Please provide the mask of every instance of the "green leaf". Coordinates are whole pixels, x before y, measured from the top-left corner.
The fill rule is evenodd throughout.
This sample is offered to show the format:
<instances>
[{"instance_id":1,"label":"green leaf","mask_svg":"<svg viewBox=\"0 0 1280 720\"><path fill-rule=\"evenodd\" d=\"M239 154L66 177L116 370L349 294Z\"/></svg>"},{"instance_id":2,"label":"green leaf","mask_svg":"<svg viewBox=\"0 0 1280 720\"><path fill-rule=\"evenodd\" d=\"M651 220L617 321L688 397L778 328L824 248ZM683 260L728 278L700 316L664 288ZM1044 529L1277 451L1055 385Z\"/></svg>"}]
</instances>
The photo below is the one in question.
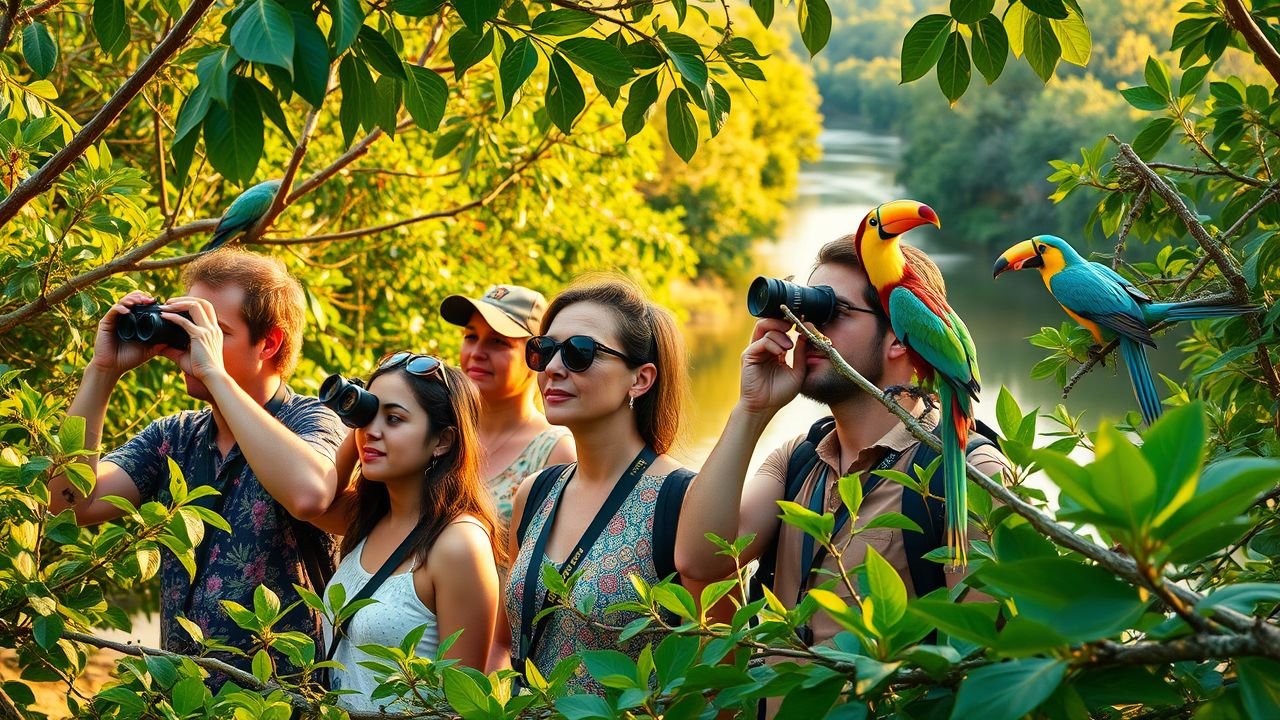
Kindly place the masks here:
<instances>
[{"instance_id":1,"label":"green leaf","mask_svg":"<svg viewBox=\"0 0 1280 720\"><path fill-rule=\"evenodd\" d=\"M561 41L556 48L576 65L607 85L621 87L634 78L634 72L630 64L617 47L601 39L589 37L575 37Z\"/></svg>"},{"instance_id":2,"label":"green leaf","mask_svg":"<svg viewBox=\"0 0 1280 720\"><path fill-rule=\"evenodd\" d=\"M454 73L456 79L460 79L466 71L489 55L492 51L494 44L494 36L491 28L482 35L478 34L463 26L449 40L449 54L454 63Z\"/></svg>"},{"instance_id":3,"label":"green leaf","mask_svg":"<svg viewBox=\"0 0 1280 720\"><path fill-rule=\"evenodd\" d=\"M445 114L448 94L448 84L436 71L414 65L407 65L406 69L408 73L408 79L404 91L404 104L414 121L419 127L428 132L436 131Z\"/></svg>"},{"instance_id":4,"label":"green leaf","mask_svg":"<svg viewBox=\"0 0 1280 720\"><path fill-rule=\"evenodd\" d=\"M959 604L944 600L918 599L912 601L908 607L908 612L924 619L940 630L955 638L988 647L995 645L997 636L995 624L999 605L993 602L971 602Z\"/></svg>"},{"instance_id":5,"label":"green leaf","mask_svg":"<svg viewBox=\"0 0 1280 720\"><path fill-rule=\"evenodd\" d=\"M325 0L332 19L329 40L333 50L333 57L339 57L348 50L355 41L364 21L365 14L358 0Z\"/></svg>"},{"instance_id":6,"label":"green leaf","mask_svg":"<svg viewBox=\"0 0 1280 720\"><path fill-rule=\"evenodd\" d=\"M1102 568L1083 564L1055 556L1034 558L1012 562L988 563L974 573L989 585L1014 597L1019 614L1052 628L1072 642L1085 642L1113 636L1133 625L1144 611L1145 604L1133 587L1124 583Z\"/></svg>"},{"instance_id":7,"label":"green leaf","mask_svg":"<svg viewBox=\"0 0 1280 720\"><path fill-rule=\"evenodd\" d=\"M1159 527L1159 534L1173 544L1204 527L1220 525L1243 514L1252 504L1259 493L1274 486L1276 478L1280 476L1280 460L1272 458L1230 458L1212 463L1204 469L1199 478L1195 496Z\"/></svg>"},{"instance_id":8,"label":"green leaf","mask_svg":"<svg viewBox=\"0 0 1280 720\"><path fill-rule=\"evenodd\" d=\"M1145 66L1144 75L1148 85L1158 94L1163 98L1171 98L1172 94L1168 70L1157 59L1149 57Z\"/></svg>"},{"instance_id":9,"label":"green leaf","mask_svg":"<svg viewBox=\"0 0 1280 720\"><path fill-rule=\"evenodd\" d=\"M989 15L994 7L994 0L950 0L950 14L957 22L971 25L977 23Z\"/></svg>"},{"instance_id":10,"label":"green leaf","mask_svg":"<svg viewBox=\"0 0 1280 720\"><path fill-rule=\"evenodd\" d=\"M1217 608L1224 607L1246 615L1253 615L1259 603L1275 604L1280 602L1280 583L1241 583L1225 586L1215 590L1196 605L1196 612L1208 616Z\"/></svg>"},{"instance_id":11,"label":"green leaf","mask_svg":"<svg viewBox=\"0 0 1280 720\"><path fill-rule=\"evenodd\" d=\"M622 115L622 124L628 140L640 131L645 125L659 96L658 80L659 72L655 72L648 75L643 76L631 84L628 93L628 101Z\"/></svg>"},{"instance_id":12,"label":"green leaf","mask_svg":"<svg viewBox=\"0 0 1280 720\"><path fill-rule=\"evenodd\" d=\"M905 530L919 533L924 532L917 523L904 514L896 512L887 512L877 515L859 530L865 530L879 528L887 528Z\"/></svg>"},{"instance_id":13,"label":"green leaf","mask_svg":"<svg viewBox=\"0 0 1280 720\"><path fill-rule=\"evenodd\" d=\"M750 5L764 27L769 28L775 13L775 0L750 0Z\"/></svg>"},{"instance_id":14,"label":"green leaf","mask_svg":"<svg viewBox=\"0 0 1280 720\"><path fill-rule=\"evenodd\" d=\"M386 38L371 26L365 25L360 28L357 43L372 67L384 76L388 76L403 80L407 79L404 64L396 50Z\"/></svg>"},{"instance_id":15,"label":"green leaf","mask_svg":"<svg viewBox=\"0 0 1280 720\"><path fill-rule=\"evenodd\" d=\"M663 31L659 36L664 49L679 73L694 86L700 88L705 86L709 78L707 66L702 54L702 50L698 43L688 36L679 33Z\"/></svg>"},{"instance_id":16,"label":"green leaf","mask_svg":"<svg viewBox=\"0 0 1280 720\"><path fill-rule=\"evenodd\" d=\"M1033 15L1024 3L1017 2L1009 5L1002 20L1002 24L1005 29L1011 50L1015 57L1021 57L1024 52L1025 29L1028 21Z\"/></svg>"},{"instance_id":17,"label":"green leaf","mask_svg":"<svg viewBox=\"0 0 1280 720\"><path fill-rule=\"evenodd\" d=\"M904 583L896 570L872 547L868 545L865 564L870 591L864 600L864 621L869 628L878 628L882 636L888 635L906 613L907 597Z\"/></svg>"},{"instance_id":18,"label":"green leaf","mask_svg":"<svg viewBox=\"0 0 1280 720\"><path fill-rule=\"evenodd\" d=\"M504 105L509 112L515 93L527 80L536 68L538 60L538 53L532 40L526 36L519 39L508 47L504 53L499 66L499 71L504 99Z\"/></svg>"},{"instance_id":19,"label":"green leaf","mask_svg":"<svg viewBox=\"0 0 1280 720\"><path fill-rule=\"evenodd\" d=\"M556 36L568 36L577 34L591 27L597 20L596 16L579 10L566 8L551 10L541 13L532 20L531 28L534 33Z\"/></svg>"},{"instance_id":20,"label":"green leaf","mask_svg":"<svg viewBox=\"0 0 1280 720\"><path fill-rule=\"evenodd\" d=\"M1155 505L1157 514L1154 523L1159 524L1194 496L1197 479L1207 451L1207 427L1203 404L1196 402L1173 409L1167 413L1145 433L1141 452L1151 467L1156 479L1157 488Z\"/></svg>"},{"instance_id":21,"label":"green leaf","mask_svg":"<svg viewBox=\"0 0 1280 720\"><path fill-rule=\"evenodd\" d=\"M1163 117L1153 119L1146 124L1134 140L1132 146L1133 150L1141 159L1149 161L1153 159L1169 140L1176 125L1176 121L1172 118Z\"/></svg>"},{"instance_id":22,"label":"green leaf","mask_svg":"<svg viewBox=\"0 0 1280 720\"><path fill-rule=\"evenodd\" d=\"M232 46L241 57L252 62L273 65L284 68L292 73L294 52L294 24L290 13L275 0L253 0L238 17L231 30L230 37Z\"/></svg>"},{"instance_id":23,"label":"green leaf","mask_svg":"<svg viewBox=\"0 0 1280 720\"><path fill-rule=\"evenodd\" d=\"M237 83L228 109L216 103L211 105L204 121L204 135L209 161L224 177L233 182L242 183L252 179L263 150L264 140L264 127L256 93L247 83Z\"/></svg>"},{"instance_id":24,"label":"green leaf","mask_svg":"<svg viewBox=\"0 0 1280 720\"><path fill-rule=\"evenodd\" d=\"M779 500L777 503L782 512L781 518L783 522L799 529L823 543L829 542L834 530L834 516L830 513L819 514L795 502ZM670 108L671 98L668 97L668 123L670 126Z\"/></svg>"},{"instance_id":25,"label":"green leaf","mask_svg":"<svg viewBox=\"0 0 1280 720\"><path fill-rule=\"evenodd\" d=\"M582 660L591 676L606 687L617 689L624 689L636 686L637 664L628 656L615 650L597 650L581 652Z\"/></svg>"},{"instance_id":26,"label":"green leaf","mask_svg":"<svg viewBox=\"0 0 1280 720\"><path fill-rule=\"evenodd\" d=\"M1064 19L1068 16L1068 10L1063 0L1022 0L1028 9L1034 13L1044 16L1047 18Z\"/></svg>"},{"instance_id":27,"label":"green leaf","mask_svg":"<svg viewBox=\"0 0 1280 720\"><path fill-rule=\"evenodd\" d=\"M127 21L127 11L124 0L94 0L93 7L93 27L100 46L107 54L116 57L125 49L130 38L130 32Z\"/></svg>"},{"instance_id":28,"label":"green leaf","mask_svg":"<svg viewBox=\"0 0 1280 720\"><path fill-rule=\"evenodd\" d=\"M581 85L567 61L557 53L550 56L550 66L544 103L552 121L563 133L570 133L575 120L585 107L585 97Z\"/></svg>"},{"instance_id":29,"label":"green leaf","mask_svg":"<svg viewBox=\"0 0 1280 720\"><path fill-rule=\"evenodd\" d=\"M172 691L172 705L175 712L180 716L187 716L202 708L209 697L209 692L200 678L196 677L187 677L177 682Z\"/></svg>"},{"instance_id":30,"label":"green leaf","mask_svg":"<svg viewBox=\"0 0 1280 720\"><path fill-rule=\"evenodd\" d=\"M832 26L832 15L826 0L797 0L798 14L798 20L801 31L802 41L812 57L824 48L828 42Z\"/></svg>"},{"instance_id":31,"label":"green leaf","mask_svg":"<svg viewBox=\"0 0 1280 720\"><path fill-rule=\"evenodd\" d=\"M310 16L299 13L293 13L295 44L293 61L294 69L294 91L314 108L320 107L323 103L330 75L331 60L324 36Z\"/></svg>"},{"instance_id":32,"label":"green leaf","mask_svg":"<svg viewBox=\"0 0 1280 720\"><path fill-rule=\"evenodd\" d=\"M1280 704L1280 663L1266 658L1237 658L1235 663L1240 685L1242 700L1251 718L1260 718L1273 716Z\"/></svg>"},{"instance_id":33,"label":"green leaf","mask_svg":"<svg viewBox=\"0 0 1280 720\"><path fill-rule=\"evenodd\" d=\"M1120 90L1121 94L1130 105L1141 110L1163 110L1167 108L1169 103L1154 90L1148 86L1142 85Z\"/></svg>"},{"instance_id":34,"label":"green leaf","mask_svg":"<svg viewBox=\"0 0 1280 720\"><path fill-rule=\"evenodd\" d=\"M1028 17L1024 32L1025 52L1029 65L1046 84L1053 75L1061 54L1061 47L1048 18L1038 14L1033 14Z\"/></svg>"},{"instance_id":35,"label":"green leaf","mask_svg":"<svg viewBox=\"0 0 1280 720\"><path fill-rule=\"evenodd\" d=\"M971 79L971 66L968 51L962 35L957 29L951 33L944 45L944 49L937 66L937 79L944 96L953 104L963 95Z\"/></svg>"},{"instance_id":36,"label":"green leaf","mask_svg":"<svg viewBox=\"0 0 1280 720\"><path fill-rule=\"evenodd\" d=\"M1029 658L990 665L973 671L960 684L951 716L953 720L980 717L984 720L1017 720L1036 708L1048 698L1060 685L1068 667L1066 662L1051 659Z\"/></svg>"},{"instance_id":37,"label":"green leaf","mask_svg":"<svg viewBox=\"0 0 1280 720\"><path fill-rule=\"evenodd\" d=\"M1211 63L1187 69L1183 74L1179 82L1179 96L1183 98L1193 96L1198 93L1203 84L1206 76L1212 67Z\"/></svg>"},{"instance_id":38,"label":"green leaf","mask_svg":"<svg viewBox=\"0 0 1280 720\"><path fill-rule=\"evenodd\" d=\"M716 137L723 127L731 110L731 97L727 90L715 80L710 80L704 91L704 99L712 137Z\"/></svg>"},{"instance_id":39,"label":"green leaf","mask_svg":"<svg viewBox=\"0 0 1280 720\"><path fill-rule=\"evenodd\" d=\"M974 67L980 72L990 85L1002 74L1009 52L1009 40L1004 25L993 15L989 15L971 27L972 33L971 39L972 43L971 53Z\"/></svg>"},{"instance_id":40,"label":"green leaf","mask_svg":"<svg viewBox=\"0 0 1280 720\"><path fill-rule=\"evenodd\" d=\"M579 694L559 697L555 699L555 708L569 720L591 720L596 719L611 720L618 715L604 698L594 695Z\"/></svg>"},{"instance_id":41,"label":"green leaf","mask_svg":"<svg viewBox=\"0 0 1280 720\"><path fill-rule=\"evenodd\" d=\"M488 705L488 698L487 694L472 677L456 668L449 668L444 671L444 687L445 695L449 703L459 714L465 718L486 716Z\"/></svg>"},{"instance_id":42,"label":"green leaf","mask_svg":"<svg viewBox=\"0 0 1280 720\"><path fill-rule=\"evenodd\" d=\"M32 623L33 637L39 645L47 650L52 649L62 635L64 626L61 616L54 614L50 615L37 615Z\"/></svg>"},{"instance_id":43,"label":"green leaf","mask_svg":"<svg viewBox=\"0 0 1280 720\"><path fill-rule=\"evenodd\" d=\"M1091 54L1092 41L1090 32L1083 18L1076 11L1071 10L1067 18L1060 20L1052 20L1050 24L1061 48L1062 59L1068 62L1082 67L1087 65Z\"/></svg>"},{"instance_id":44,"label":"green leaf","mask_svg":"<svg viewBox=\"0 0 1280 720\"><path fill-rule=\"evenodd\" d=\"M938 63L950 36L951 18L945 15L927 15L916 22L908 32L903 41L901 57L901 84L919 79Z\"/></svg>"},{"instance_id":45,"label":"green leaf","mask_svg":"<svg viewBox=\"0 0 1280 720\"><path fill-rule=\"evenodd\" d=\"M37 22L33 22L22 29L22 50L24 58L36 78L45 78L54 68L58 58L58 48L44 24Z\"/></svg>"},{"instance_id":46,"label":"green leaf","mask_svg":"<svg viewBox=\"0 0 1280 720\"><path fill-rule=\"evenodd\" d=\"M93 470L86 463L68 463L64 468L65 477L75 490L83 497L90 497L96 484L96 476Z\"/></svg>"},{"instance_id":47,"label":"green leaf","mask_svg":"<svg viewBox=\"0 0 1280 720\"><path fill-rule=\"evenodd\" d=\"M1090 467L1093 494L1115 526L1127 530L1132 538L1139 538L1154 516L1156 497L1156 480L1151 467L1140 451L1112 425L1104 424L1098 432L1095 444L1095 461Z\"/></svg>"},{"instance_id":48,"label":"green leaf","mask_svg":"<svg viewBox=\"0 0 1280 720\"><path fill-rule=\"evenodd\" d=\"M458 0L454 5L459 15L468 28L476 33L480 32L484 23L496 17L501 6L500 0Z\"/></svg>"}]
</instances>

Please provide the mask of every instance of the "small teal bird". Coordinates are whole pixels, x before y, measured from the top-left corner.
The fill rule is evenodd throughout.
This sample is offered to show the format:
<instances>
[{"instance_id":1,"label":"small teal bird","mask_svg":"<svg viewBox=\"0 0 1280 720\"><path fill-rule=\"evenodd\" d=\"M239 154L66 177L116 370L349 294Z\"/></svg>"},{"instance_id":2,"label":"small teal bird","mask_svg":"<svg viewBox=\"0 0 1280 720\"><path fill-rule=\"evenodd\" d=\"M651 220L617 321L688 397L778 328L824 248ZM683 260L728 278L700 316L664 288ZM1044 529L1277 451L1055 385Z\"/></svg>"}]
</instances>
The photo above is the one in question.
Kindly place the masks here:
<instances>
[{"instance_id":1,"label":"small teal bird","mask_svg":"<svg viewBox=\"0 0 1280 720\"><path fill-rule=\"evenodd\" d=\"M200 249L201 253L216 250L231 239L253 227L269 209L276 193L281 185L281 180L270 180L258 184L246 190L231 203L217 225L211 239Z\"/></svg>"},{"instance_id":2,"label":"small teal bird","mask_svg":"<svg viewBox=\"0 0 1280 720\"><path fill-rule=\"evenodd\" d=\"M996 261L993 272L996 277L1009 270L1038 269L1048 290L1068 315L1092 334L1096 342L1103 345L1118 337L1120 353L1127 367L1144 420L1150 425L1161 416L1162 408L1146 355L1146 346L1156 347L1150 328L1158 323L1237 316L1260 310L1256 305L1210 304L1195 300L1171 303L1157 303L1126 279L1105 265L1084 259L1063 239L1050 235L1037 235L1010 248Z\"/></svg>"}]
</instances>

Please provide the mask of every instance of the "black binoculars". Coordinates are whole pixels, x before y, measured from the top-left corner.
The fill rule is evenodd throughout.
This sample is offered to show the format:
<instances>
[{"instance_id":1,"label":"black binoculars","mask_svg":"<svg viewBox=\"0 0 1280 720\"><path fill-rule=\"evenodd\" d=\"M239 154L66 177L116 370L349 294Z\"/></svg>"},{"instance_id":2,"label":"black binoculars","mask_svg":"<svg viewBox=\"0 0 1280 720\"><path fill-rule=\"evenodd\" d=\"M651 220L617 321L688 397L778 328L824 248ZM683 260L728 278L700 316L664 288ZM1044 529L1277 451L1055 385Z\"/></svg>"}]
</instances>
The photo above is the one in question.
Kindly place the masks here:
<instances>
[{"instance_id":1,"label":"black binoculars","mask_svg":"<svg viewBox=\"0 0 1280 720\"><path fill-rule=\"evenodd\" d=\"M369 424L376 416L380 403L379 398L364 388L363 381L357 378L349 380L338 374L331 374L321 385L318 397L322 403L334 411L345 425L351 428L362 428Z\"/></svg>"},{"instance_id":2,"label":"black binoculars","mask_svg":"<svg viewBox=\"0 0 1280 720\"><path fill-rule=\"evenodd\" d=\"M189 347L190 337L185 329L173 322L160 317L162 311L158 302L131 306L129 314L116 316L116 336L121 342L148 345L164 345L183 350ZM176 313L190 320L191 316L185 311Z\"/></svg>"},{"instance_id":3,"label":"black binoculars","mask_svg":"<svg viewBox=\"0 0 1280 720\"><path fill-rule=\"evenodd\" d=\"M785 319L780 306L785 305L799 318L820 327L834 319L838 311L834 290L829 286L805 286L778 279L759 276L751 284L748 291L747 303L749 312L757 318Z\"/></svg>"}]
</instances>

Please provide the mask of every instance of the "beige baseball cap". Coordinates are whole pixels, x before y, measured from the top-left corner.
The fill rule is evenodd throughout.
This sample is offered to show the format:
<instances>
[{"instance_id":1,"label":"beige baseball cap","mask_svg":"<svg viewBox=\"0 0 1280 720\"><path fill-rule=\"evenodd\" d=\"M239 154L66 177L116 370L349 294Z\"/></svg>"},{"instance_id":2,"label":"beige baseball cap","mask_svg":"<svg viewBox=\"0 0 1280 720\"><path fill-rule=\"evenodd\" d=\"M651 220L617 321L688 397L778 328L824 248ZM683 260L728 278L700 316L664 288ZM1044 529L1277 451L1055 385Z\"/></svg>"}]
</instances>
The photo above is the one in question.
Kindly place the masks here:
<instances>
[{"instance_id":1,"label":"beige baseball cap","mask_svg":"<svg viewBox=\"0 0 1280 720\"><path fill-rule=\"evenodd\" d=\"M501 335L514 338L530 337L538 333L547 302L542 293L519 285L495 285L488 288L481 298L471 298L461 295L452 295L444 299L440 306L441 316L449 323L464 327L469 323L474 312L479 312L492 328Z\"/></svg>"}]
</instances>

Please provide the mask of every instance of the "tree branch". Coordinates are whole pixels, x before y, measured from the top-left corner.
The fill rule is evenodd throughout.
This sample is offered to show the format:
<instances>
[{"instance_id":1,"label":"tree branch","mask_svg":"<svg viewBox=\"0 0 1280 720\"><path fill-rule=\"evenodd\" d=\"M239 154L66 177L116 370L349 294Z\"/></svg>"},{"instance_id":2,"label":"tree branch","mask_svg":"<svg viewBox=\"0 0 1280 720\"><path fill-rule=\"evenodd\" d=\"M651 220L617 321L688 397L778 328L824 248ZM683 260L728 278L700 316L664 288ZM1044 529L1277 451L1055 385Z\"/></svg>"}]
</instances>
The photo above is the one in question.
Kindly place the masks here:
<instances>
[{"instance_id":1,"label":"tree branch","mask_svg":"<svg viewBox=\"0 0 1280 720\"><path fill-rule=\"evenodd\" d=\"M1118 231L1115 253L1112 263L1112 268L1118 270L1119 265L1123 260L1123 255L1126 245L1127 237L1135 221L1145 207L1149 198L1150 192L1149 186L1143 185L1136 196L1131 207Z\"/></svg>"},{"instance_id":2,"label":"tree branch","mask_svg":"<svg viewBox=\"0 0 1280 720\"><path fill-rule=\"evenodd\" d=\"M170 31L136 70L98 112L72 137L71 141L30 176L16 187L13 192L0 203L0 228L12 220L27 203L50 188L59 175L81 156L108 128L176 52L184 45L199 22L214 0L193 0L191 4Z\"/></svg>"},{"instance_id":3,"label":"tree branch","mask_svg":"<svg viewBox=\"0 0 1280 720\"><path fill-rule=\"evenodd\" d=\"M1280 52L1267 40L1241 0L1223 0L1229 24L1242 35L1251 49L1276 83L1280 85Z\"/></svg>"},{"instance_id":4,"label":"tree branch","mask_svg":"<svg viewBox=\"0 0 1280 720\"><path fill-rule=\"evenodd\" d=\"M1267 182L1237 173L1227 169L1213 170L1164 162L1147 163L1148 167L1155 169L1166 169L1193 175L1206 176L1220 176L1227 177L1254 187L1264 187Z\"/></svg>"},{"instance_id":5,"label":"tree branch","mask_svg":"<svg viewBox=\"0 0 1280 720\"><path fill-rule=\"evenodd\" d=\"M290 203L288 199L294 179L308 150L310 138L316 126L320 108L313 108L307 115L295 148L271 204L266 212L244 237L241 242L248 244L258 240Z\"/></svg>"},{"instance_id":6,"label":"tree branch","mask_svg":"<svg viewBox=\"0 0 1280 720\"><path fill-rule=\"evenodd\" d=\"M0 17L0 51L6 50L11 41L14 28L21 4L21 0L7 0L3 13Z\"/></svg>"}]
</instances>

